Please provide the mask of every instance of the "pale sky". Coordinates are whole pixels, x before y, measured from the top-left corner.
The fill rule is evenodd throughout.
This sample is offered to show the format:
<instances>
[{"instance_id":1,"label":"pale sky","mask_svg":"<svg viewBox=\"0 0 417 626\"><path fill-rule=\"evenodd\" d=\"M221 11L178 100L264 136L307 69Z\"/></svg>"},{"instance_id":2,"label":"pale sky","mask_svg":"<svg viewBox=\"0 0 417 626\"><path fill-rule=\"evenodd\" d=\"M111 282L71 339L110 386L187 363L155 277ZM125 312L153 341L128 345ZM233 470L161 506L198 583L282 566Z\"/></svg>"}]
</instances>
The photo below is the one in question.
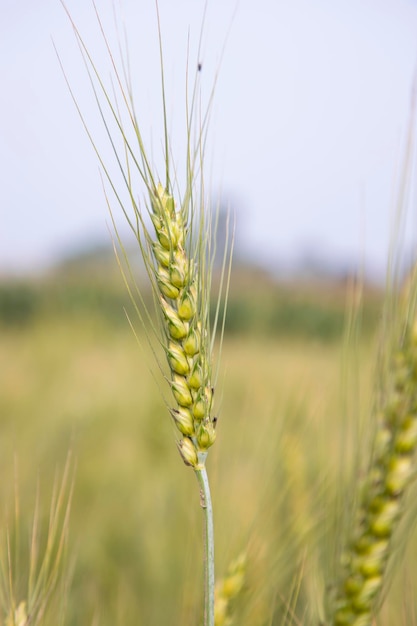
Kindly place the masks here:
<instances>
[{"instance_id":1,"label":"pale sky","mask_svg":"<svg viewBox=\"0 0 417 626\"><path fill-rule=\"evenodd\" d=\"M208 0L201 57L196 52L205 2L201 0L159 0L174 158L183 160L184 80L188 33L190 37L190 64L200 62L203 99L209 94L215 70L220 67L208 143L208 180L215 198L220 191L236 212L239 253L273 267L310 256L340 263L364 263L366 271L383 273L387 255L391 220L408 128L412 82L417 66L417 0ZM107 212L97 162L70 97L53 46L54 41L70 81L97 141L105 147L104 135L71 27L59 0L0 0L0 274L43 268L71 248L110 239ZM161 148L160 93L155 6L153 0L122 0L137 107L144 135L156 155ZM102 72L107 76L108 68L90 0L67 0L67 5ZM115 49L113 0L97 0L97 5ZM408 222L407 245L412 247L417 220L412 216ZM120 18L119 0L115 0L115 11Z\"/></svg>"}]
</instances>

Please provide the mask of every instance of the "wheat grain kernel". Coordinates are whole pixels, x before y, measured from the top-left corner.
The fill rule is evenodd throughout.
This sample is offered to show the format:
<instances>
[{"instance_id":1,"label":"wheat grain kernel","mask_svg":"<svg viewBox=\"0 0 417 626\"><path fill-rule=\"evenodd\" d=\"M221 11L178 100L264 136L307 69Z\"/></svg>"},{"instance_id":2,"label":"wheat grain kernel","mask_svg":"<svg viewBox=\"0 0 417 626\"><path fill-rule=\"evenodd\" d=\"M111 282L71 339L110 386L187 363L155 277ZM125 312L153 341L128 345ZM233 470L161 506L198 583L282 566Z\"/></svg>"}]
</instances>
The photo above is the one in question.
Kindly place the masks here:
<instances>
[{"instance_id":1,"label":"wheat grain kernel","mask_svg":"<svg viewBox=\"0 0 417 626\"><path fill-rule=\"evenodd\" d=\"M193 467L197 467L198 461L197 452L191 439L186 437L179 441L178 446L181 455L183 459L185 464Z\"/></svg>"}]
</instances>

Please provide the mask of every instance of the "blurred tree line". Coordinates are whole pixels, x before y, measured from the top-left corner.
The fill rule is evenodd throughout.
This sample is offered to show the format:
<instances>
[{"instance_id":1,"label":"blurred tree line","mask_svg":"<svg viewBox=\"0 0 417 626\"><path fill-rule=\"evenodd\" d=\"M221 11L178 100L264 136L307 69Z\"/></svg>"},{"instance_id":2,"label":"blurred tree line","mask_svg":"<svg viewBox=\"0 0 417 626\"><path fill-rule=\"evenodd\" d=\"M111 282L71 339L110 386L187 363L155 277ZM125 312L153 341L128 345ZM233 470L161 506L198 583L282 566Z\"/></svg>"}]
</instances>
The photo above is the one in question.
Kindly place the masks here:
<instances>
[{"instance_id":1,"label":"blurred tree line","mask_svg":"<svg viewBox=\"0 0 417 626\"><path fill-rule=\"evenodd\" d=\"M279 281L262 269L249 265L245 266L238 257L234 264L230 291L227 306L226 333L246 333L295 337L311 337L326 341L340 338L345 324L349 286L351 282L348 277L297 279ZM45 275L30 279L3 279L0 283L0 326L5 327L22 327L52 316L97 316L111 325L126 324L125 309L131 316L134 312L112 250L106 247L78 254L62 262ZM364 297L361 306L361 325L363 333L370 334L377 327L382 295L377 288L363 288ZM143 269L133 264L140 285ZM213 316L216 304L216 275L214 277ZM146 281L144 281L144 292L146 296Z\"/></svg>"}]
</instances>

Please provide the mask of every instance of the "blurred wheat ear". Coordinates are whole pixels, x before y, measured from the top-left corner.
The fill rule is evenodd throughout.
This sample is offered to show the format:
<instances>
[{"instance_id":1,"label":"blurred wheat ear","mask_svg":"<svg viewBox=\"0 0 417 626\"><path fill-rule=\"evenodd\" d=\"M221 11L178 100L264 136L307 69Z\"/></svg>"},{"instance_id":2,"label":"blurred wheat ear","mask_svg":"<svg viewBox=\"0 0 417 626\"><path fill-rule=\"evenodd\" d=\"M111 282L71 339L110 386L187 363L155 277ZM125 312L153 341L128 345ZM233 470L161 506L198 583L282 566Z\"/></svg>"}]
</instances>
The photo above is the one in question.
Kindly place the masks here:
<instances>
[{"instance_id":1,"label":"blurred wheat ear","mask_svg":"<svg viewBox=\"0 0 417 626\"><path fill-rule=\"evenodd\" d=\"M45 521L41 519L39 489L37 490L35 506L30 534L30 542L28 547L22 532L24 524L20 510L18 487L15 487L14 517L6 524L1 540L0 553L0 601L5 621L5 626L21 626L55 624L64 624L65 599L68 582L68 575L66 571L66 551L71 503L73 489L72 462L69 454L61 479L56 478L50 504L49 518L45 528Z\"/></svg>"},{"instance_id":2,"label":"blurred wheat ear","mask_svg":"<svg viewBox=\"0 0 417 626\"><path fill-rule=\"evenodd\" d=\"M372 626L381 607L383 591L387 589L390 582L390 565L395 562L396 548L395 541L402 532L401 542L405 543L407 531L404 526L400 529L400 524L407 514L406 496L417 475L417 267L410 273L405 284L401 285L401 277L404 271L403 229L406 215L408 194L412 172L414 144L414 122L416 107L416 93L414 85L410 111L410 117L399 198L393 229L391 257L388 264L387 289L377 368L378 375L374 415L375 430L367 468L356 499L358 503L356 515L348 542L342 555L330 620L332 626Z\"/></svg>"},{"instance_id":3,"label":"blurred wheat ear","mask_svg":"<svg viewBox=\"0 0 417 626\"><path fill-rule=\"evenodd\" d=\"M225 577L216 582L215 597L215 626L231 626L233 623L233 603L241 593L244 587L245 581L247 562L247 557L246 553L242 553L228 567Z\"/></svg>"},{"instance_id":4,"label":"blurred wheat ear","mask_svg":"<svg viewBox=\"0 0 417 626\"><path fill-rule=\"evenodd\" d=\"M338 593L333 623L337 626L348 624L370 625L383 585L394 533L404 512L403 501L405 494L416 475L417 419L417 320L413 310L411 320L406 320L397 348L391 358L391 375L388 387L385 391L385 400L379 414L374 452L362 493L356 526L349 545L344 554L344 574Z\"/></svg>"},{"instance_id":5,"label":"blurred wheat ear","mask_svg":"<svg viewBox=\"0 0 417 626\"><path fill-rule=\"evenodd\" d=\"M120 72L117 66L97 10L96 15L107 53L112 75L112 87L106 87L89 51L69 14L90 81L97 106L98 116L102 120L118 171L120 184L116 181L95 142L69 85L70 92L99 161L115 202L125 218L136 240L149 281L153 296L154 308L150 310L118 230L112 200L105 194L115 232L115 250L120 269L135 310L157 361L158 367L172 394L166 405L177 433L177 446L184 463L194 469L200 486L200 501L205 517L205 625L214 625L214 552L213 519L209 484L205 465L208 451L215 441L217 420L213 413L215 378L212 358L217 326L221 326L220 336L223 334L224 320L220 315L220 299L226 300L230 275L231 255L230 236L225 247L216 312L211 322L211 284L215 247L215 218L207 207L204 183L204 151L213 91L210 96L206 111L201 109L198 79L201 65L195 64L194 84L189 96L187 60L186 115L186 147L184 155L185 189L180 193L177 178L177 166L172 167L172 156L175 152L170 141L167 119L162 40L158 8L156 3L159 44L164 153L164 176L160 178L145 144L135 107L128 59L122 58Z\"/></svg>"}]
</instances>

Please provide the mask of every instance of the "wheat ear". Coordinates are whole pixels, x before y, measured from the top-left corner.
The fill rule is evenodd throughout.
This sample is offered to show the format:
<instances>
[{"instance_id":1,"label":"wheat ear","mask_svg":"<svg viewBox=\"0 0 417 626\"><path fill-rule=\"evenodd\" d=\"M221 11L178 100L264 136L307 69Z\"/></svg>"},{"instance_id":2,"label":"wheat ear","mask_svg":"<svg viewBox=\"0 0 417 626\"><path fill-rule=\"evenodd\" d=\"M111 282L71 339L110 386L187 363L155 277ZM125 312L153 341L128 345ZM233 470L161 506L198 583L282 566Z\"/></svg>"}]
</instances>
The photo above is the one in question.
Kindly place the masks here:
<instances>
[{"instance_id":1,"label":"wheat ear","mask_svg":"<svg viewBox=\"0 0 417 626\"><path fill-rule=\"evenodd\" d=\"M387 564L390 554L393 535L402 515L402 502L404 494L415 476L415 454L417 446L417 319L407 323L399 342L398 348L391 360L391 384L386 393L386 399L380 412L374 453L360 504L358 520L351 542L343 557L344 573L338 591L332 621L333 626L371 626L372 620L384 582Z\"/></svg>"},{"instance_id":2,"label":"wheat ear","mask_svg":"<svg viewBox=\"0 0 417 626\"><path fill-rule=\"evenodd\" d=\"M116 98L111 97L74 23L72 23L90 79L99 112L125 186L131 207L127 207L122 199L122 190L118 189L92 137L69 84L69 88L82 121L114 195L138 243L153 292L159 326L154 319L137 284L110 209L120 251L116 252L129 293L155 354L162 346L169 369L168 382L176 404L169 411L180 436L177 445L183 461L195 471L200 486L200 499L205 521L205 626L214 626L214 539L211 497L205 464L208 450L215 440L216 419L212 415L213 392L211 355L219 312L219 303L212 329L209 318L212 258L212 234L211 221L205 212L203 174L204 149L211 97L207 112L195 109L199 106L197 81L189 104L187 84L187 112L186 187L178 209L175 202L172 182L177 180L171 166L172 151L168 135L161 35L158 16L164 135L165 183L160 183L147 152L137 120L126 63L119 73L97 12L97 17L112 68L114 83L119 88L122 111ZM226 245L220 286L227 294L230 272L230 256ZM145 199L141 207L137 201L145 189ZM153 225L154 233L147 225L147 213ZM115 127L117 138L111 135ZM200 210L196 210L197 195ZM116 148L121 139L122 149ZM143 185L139 193L137 184ZM128 138L133 130L133 139Z\"/></svg>"},{"instance_id":3,"label":"wheat ear","mask_svg":"<svg viewBox=\"0 0 417 626\"><path fill-rule=\"evenodd\" d=\"M155 239L145 229L145 238L154 262L149 264L149 257L145 254L145 261L152 284L157 292L162 322L162 342L170 372L169 382L176 405L169 411L181 437L177 444L184 463L194 469L200 488L200 501L205 517L205 625L214 626L214 537L212 504L208 478L205 466L208 448L214 443L216 435L216 419L211 416L213 392L211 381L211 349L209 331L208 288L210 284L210 269L205 266L206 247L200 223L199 244L194 249L191 239L189 205L185 205L177 211L172 194L159 183L150 192L150 215L155 231Z\"/></svg>"},{"instance_id":4,"label":"wheat ear","mask_svg":"<svg viewBox=\"0 0 417 626\"><path fill-rule=\"evenodd\" d=\"M247 561L247 553L243 553L229 565L226 575L223 579L217 581L215 591L215 626L230 626L234 623L232 614L233 610L232 604L241 593L244 587L246 575Z\"/></svg>"},{"instance_id":5,"label":"wheat ear","mask_svg":"<svg viewBox=\"0 0 417 626\"><path fill-rule=\"evenodd\" d=\"M194 259L188 257L186 250L187 229L183 213L176 210L173 197L159 183L151 195L152 221L155 228L156 238L151 243L155 264L155 279L159 292L159 300L164 320L163 328L165 339L164 347L170 371L170 384L177 406L171 410L171 416L182 437L177 445L185 463L198 470L203 468L209 447L213 444L216 436L215 427L216 422L211 416L213 390L211 383L210 347L208 343L207 318L208 313L203 296L204 289L200 283L201 275Z\"/></svg>"}]
</instances>

